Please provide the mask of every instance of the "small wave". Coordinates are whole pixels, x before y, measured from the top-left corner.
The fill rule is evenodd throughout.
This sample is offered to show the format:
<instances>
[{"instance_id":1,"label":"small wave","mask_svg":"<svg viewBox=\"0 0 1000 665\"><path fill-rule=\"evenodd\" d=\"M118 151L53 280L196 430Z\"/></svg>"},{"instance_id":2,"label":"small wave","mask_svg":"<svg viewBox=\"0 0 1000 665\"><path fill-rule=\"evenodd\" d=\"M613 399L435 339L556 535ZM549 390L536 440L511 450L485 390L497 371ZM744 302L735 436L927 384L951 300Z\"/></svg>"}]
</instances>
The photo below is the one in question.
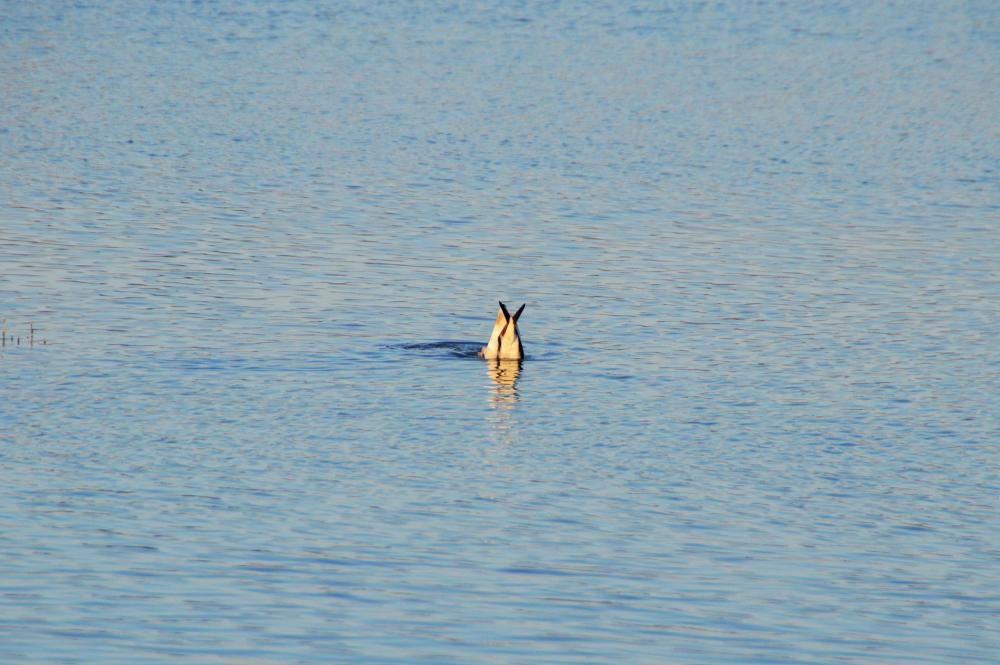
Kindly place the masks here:
<instances>
[{"instance_id":1,"label":"small wave","mask_svg":"<svg viewBox=\"0 0 1000 665\"><path fill-rule=\"evenodd\" d=\"M479 352L483 347L483 341L468 341L444 340L442 341L411 343L400 343L387 345L386 348L415 352L428 357L457 358L472 358L479 359ZM549 351L539 354L526 353L523 360L541 361L554 360L560 355L556 352Z\"/></svg>"},{"instance_id":2,"label":"small wave","mask_svg":"<svg viewBox=\"0 0 1000 665\"><path fill-rule=\"evenodd\" d=\"M405 350L418 352L424 355L459 358L478 358L478 353L482 347L482 342L445 340L441 341L416 343L408 343L392 345L392 347Z\"/></svg>"}]
</instances>

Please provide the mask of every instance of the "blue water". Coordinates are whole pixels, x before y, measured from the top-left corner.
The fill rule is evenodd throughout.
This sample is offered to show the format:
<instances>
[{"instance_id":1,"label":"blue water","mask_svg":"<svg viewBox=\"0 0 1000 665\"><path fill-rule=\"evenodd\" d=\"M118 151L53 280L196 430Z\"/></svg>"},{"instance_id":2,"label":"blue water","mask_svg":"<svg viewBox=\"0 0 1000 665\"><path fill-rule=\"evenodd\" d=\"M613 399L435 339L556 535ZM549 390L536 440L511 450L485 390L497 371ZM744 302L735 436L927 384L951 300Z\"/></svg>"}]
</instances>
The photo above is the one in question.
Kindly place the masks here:
<instances>
[{"instance_id":1,"label":"blue water","mask_svg":"<svg viewBox=\"0 0 1000 665\"><path fill-rule=\"evenodd\" d=\"M1000 162L1000 11L995 3L386 3L94 2L0 4L0 318L6 331L0 353L0 663L994 663L1000 652ZM519 324L528 358L498 365L471 357L491 331L498 300L527 306Z\"/></svg>"}]
</instances>

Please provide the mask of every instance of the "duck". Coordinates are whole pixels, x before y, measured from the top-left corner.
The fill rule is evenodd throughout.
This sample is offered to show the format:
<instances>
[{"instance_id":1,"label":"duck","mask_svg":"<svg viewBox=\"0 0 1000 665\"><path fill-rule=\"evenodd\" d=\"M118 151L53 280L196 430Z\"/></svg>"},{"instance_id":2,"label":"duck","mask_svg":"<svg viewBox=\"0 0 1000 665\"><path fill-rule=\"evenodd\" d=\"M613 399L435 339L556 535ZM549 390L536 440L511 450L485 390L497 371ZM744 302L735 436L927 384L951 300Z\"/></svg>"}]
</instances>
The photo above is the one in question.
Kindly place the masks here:
<instances>
[{"instance_id":1,"label":"duck","mask_svg":"<svg viewBox=\"0 0 1000 665\"><path fill-rule=\"evenodd\" d=\"M503 302L499 301L499 308L488 343L478 352L479 357L494 360L521 360L524 356L523 347L517 326L517 322L525 307L525 302L512 316Z\"/></svg>"}]
</instances>

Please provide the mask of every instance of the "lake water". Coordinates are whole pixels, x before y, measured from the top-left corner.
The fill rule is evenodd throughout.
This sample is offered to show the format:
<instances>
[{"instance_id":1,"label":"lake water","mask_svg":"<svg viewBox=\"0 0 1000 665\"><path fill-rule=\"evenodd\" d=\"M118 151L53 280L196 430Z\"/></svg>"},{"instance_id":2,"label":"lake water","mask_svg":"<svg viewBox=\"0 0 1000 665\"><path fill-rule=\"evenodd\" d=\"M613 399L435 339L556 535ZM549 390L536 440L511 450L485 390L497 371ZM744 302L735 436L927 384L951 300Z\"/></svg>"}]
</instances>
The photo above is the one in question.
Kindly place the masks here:
<instances>
[{"instance_id":1,"label":"lake water","mask_svg":"<svg viewBox=\"0 0 1000 665\"><path fill-rule=\"evenodd\" d=\"M706 663L991 663L1000 654L1000 9L995 2L820 3L140 2L0 3L0 314L7 332L0 353L0 661L11 663ZM488 336L499 300L527 306L519 324L528 358L497 366L469 355Z\"/></svg>"}]
</instances>

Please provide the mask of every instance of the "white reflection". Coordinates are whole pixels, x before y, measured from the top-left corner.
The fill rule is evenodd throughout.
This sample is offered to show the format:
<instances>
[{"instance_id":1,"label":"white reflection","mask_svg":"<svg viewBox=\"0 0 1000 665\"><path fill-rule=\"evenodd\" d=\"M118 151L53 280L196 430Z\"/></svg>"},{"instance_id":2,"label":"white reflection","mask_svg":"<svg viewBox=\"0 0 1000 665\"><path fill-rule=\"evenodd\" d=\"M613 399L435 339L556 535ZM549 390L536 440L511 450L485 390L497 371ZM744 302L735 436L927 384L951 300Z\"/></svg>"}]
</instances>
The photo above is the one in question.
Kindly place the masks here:
<instances>
[{"instance_id":1,"label":"white reflection","mask_svg":"<svg viewBox=\"0 0 1000 665\"><path fill-rule=\"evenodd\" d=\"M522 360L486 360L488 374L493 384L489 395L490 403L493 408L492 412L487 417L493 429L493 437L496 444L502 448L514 445L519 436L519 430L516 426L516 421L514 409L518 400L516 385L522 366Z\"/></svg>"},{"instance_id":2,"label":"white reflection","mask_svg":"<svg viewBox=\"0 0 1000 665\"><path fill-rule=\"evenodd\" d=\"M522 368L522 360L486 360L488 373L494 384L494 389L490 394L491 405L495 408L510 409L517 401L518 397L516 387L516 383Z\"/></svg>"}]
</instances>

